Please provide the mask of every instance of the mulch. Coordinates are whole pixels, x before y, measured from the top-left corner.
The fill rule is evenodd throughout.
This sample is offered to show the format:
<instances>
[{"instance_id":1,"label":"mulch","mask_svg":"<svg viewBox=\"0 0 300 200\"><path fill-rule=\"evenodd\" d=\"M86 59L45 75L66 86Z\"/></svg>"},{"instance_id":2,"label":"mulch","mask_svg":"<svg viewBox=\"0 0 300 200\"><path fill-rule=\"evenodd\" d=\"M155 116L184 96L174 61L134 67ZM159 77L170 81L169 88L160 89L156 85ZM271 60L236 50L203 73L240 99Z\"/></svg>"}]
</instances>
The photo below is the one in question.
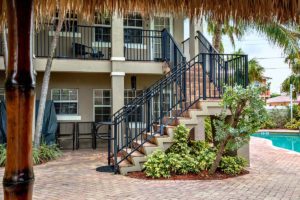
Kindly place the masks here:
<instances>
[{"instance_id":1,"label":"mulch","mask_svg":"<svg viewBox=\"0 0 300 200\"><path fill-rule=\"evenodd\" d=\"M207 172L209 171L203 171L197 174L191 174L193 173L182 175L173 174L170 178L155 178L147 177L145 173L143 172L132 172L128 173L128 177L137 179L150 180L221 180L225 179L230 178L241 176L248 174L249 174L249 171L245 170L238 175L228 175L218 171L215 174L211 175Z\"/></svg>"}]
</instances>

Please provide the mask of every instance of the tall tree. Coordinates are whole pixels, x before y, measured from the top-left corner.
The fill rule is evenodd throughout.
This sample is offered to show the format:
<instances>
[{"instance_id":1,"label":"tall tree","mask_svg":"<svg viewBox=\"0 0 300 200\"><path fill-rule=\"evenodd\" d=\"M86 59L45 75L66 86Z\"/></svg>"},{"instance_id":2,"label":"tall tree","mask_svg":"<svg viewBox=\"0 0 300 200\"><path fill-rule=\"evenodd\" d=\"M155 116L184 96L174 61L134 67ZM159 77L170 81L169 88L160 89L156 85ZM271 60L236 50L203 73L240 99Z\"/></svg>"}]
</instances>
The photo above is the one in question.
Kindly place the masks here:
<instances>
[{"instance_id":1,"label":"tall tree","mask_svg":"<svg viewBox=\"0 0 300 200\"><path fill-rule=\"evenodd\" d=\"M208 33L213 36L213 46L222 53L224 49L222 42L222 36L228 36L233 46L235 47L235 37L239 38L238 39L243 37L247 31L253 30L267 37L269 41L276 45L277 45L283 49L286 55L291 55L289 54L297 55L300 50L298 42L300 38L299 26L285 25L280 24L277 22L272 22L266 23L258 22L246 23L230 21L221 22L217 22L209 19L207 29Z\"/></svg>"},{"instance_id":2,"label":"tall tree","mask_svg":"<svg viewBox=\"0 0 300 200\"><path fill-rule=\"evenodd\" d=\"M281 91L283 92L290 93L290 85L291 83L294 87L293 94L293 98L295 98L298 96L296 95L300 93L300 74L296 74L294 73L292 74L284 80L282 84L281 85Z\"/></svg>"},{"instance_id":3,"label":"tall tree","mask_svg":"<svg viewBox=\"0 0 300 200\"><path fill-rule=\"evenodd\" d=\"M248 75L249 81L250 83L261 82L263 81L263 77L264 69L254 57L253 59L251 59L248 63Z\"/></svg>"},{"instance_id":4,"label":"tall tree","mask_svg":"<svg viewBox=\"0 0 300 200\"><path fill-rule=\"evenodd\" d=\"M5 70L7 68L8 60L8 52L7 39L6 28L5 23L3 23L2 28L2 33L3 49L4 65Z\"/></svg>"},{"instance_id":5,"label":"tall tree","mask_svg":"<svg viewBox=\"0 0 300 200\"><path fill-rule=\"evenodd\" d=\"M42 130L43 121L45 108L47 97L48 89L50 78L52 63L55 52L59 35L61 31L64 19L64 13L61 11L59 11L59 17L58 24L57 24L53 39L51 43L51 47L50 52L48 56L44 74L43 78L43 82L42 84L40 100L39 104L39 108L36 125L34 137L34 147L37 148L40 146Z\"/></svg>"},{"instance_id":6,"label":"tall tree","mask_svg":"<svg viewBox=\"0 0 300 200\"><path fill-rule=\"evenodd\" d=\"M235 47L235 37L240 38L244 35L245 31L246 30L244 25L241 23L235 24L230 21L220 22L221 21L208 20L208 27L207 29L208 33L212 35L213 36L213 40L212 38L214 48L219 52L222 53L224 52L224 47L222 41L223 36L228 36L233 46Z\"/></svg>"}]
</instances>

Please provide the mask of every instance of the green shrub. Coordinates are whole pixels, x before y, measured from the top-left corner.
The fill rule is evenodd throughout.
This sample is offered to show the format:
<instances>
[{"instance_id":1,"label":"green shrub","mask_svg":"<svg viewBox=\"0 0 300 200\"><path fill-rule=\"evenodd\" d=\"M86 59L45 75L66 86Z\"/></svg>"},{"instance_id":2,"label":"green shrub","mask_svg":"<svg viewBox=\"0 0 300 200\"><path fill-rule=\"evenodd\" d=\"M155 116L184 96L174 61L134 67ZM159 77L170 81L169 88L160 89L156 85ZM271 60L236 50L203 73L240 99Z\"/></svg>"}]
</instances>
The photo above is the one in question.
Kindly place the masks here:
<instances>
[{"instance_id":1,"label":"green shrub","mask_svg":"<svg viewBox=\"0 0 300 200\"><path fill-rule=\"evenodd\" d=\"M174 153L169 153L168 156L168 162L170 166L170 169L172 173L180 174L195 173L199 172L197 160L196 162L195 158L188 154L184 154L182 155Z\"/></svg>"},{"instance_id":2,"label":"green shrub","mask_svg":"<svg viewBox=\"0 0 300 200\"><path fill-rule=\"evenodd\" d=\"M164 151L158 150L156 150L149 156L147 162L144 164L146 176L149 176L153 178L158 178L162 177L166 178L170 177L170 167L168 162L168 158Z\"/></svg>"},{"instance_id":3,"label":"green shrub","mask_svg":"<svg viewBox=\"0 0 300 200\"><path fill-rule=\"evenodd\" d=\"M265 123L263 124L262 128L271 129L280 128L284 128L285 124L289 121L289 111L286 109L272 109L267 112L267 119Z\"/></svg>"},{"instance_id":4,"label":"green shrub","mask_svg":"<svg viewBox=\"0 0 300 200\"><path fill-rule=\"evenodd\" d=\"M240 174L247 164L247 162L244 158L236 156L237 157L228 156L224 156L221 161L220 163L220 167L221 171L222 171L227 174L232 175L236 175Z\"/></svg>"},{"instance_id":5,"label":"green shrub","mask_svg":"<svg viewBox=\"0 0 300 200\"><path fill-rule=\"evenodd\" d=\"M195 159L197 163L197 167L200 171L204 170L208 170L210 168L216 157L215 149L209 146L208 143L201 141L194 141L192 142L191 143L191 153Z\"/></svg>"},{"instance_id":6,"label":"green shrub","mask_svg":"<svg viewBox=\"0 0 300 200\"><path fill-rule=\"evenodd\" d=\"M190 130L188 129L183 125L178 125L174 130L174 139L173 137L174 142L173 144L166 153L173 152L171 153L176 153L181 155L185 155L190 153L190 147L189 149L188 144L189 134Z\"/></svg>"},{"instance_id":7,"label":"green shrub","mask_svg":"<svg viewBox=\"0 0 300 200\"><path fill-rule=\"evenodd\" d=\"M285 128L293 130L298 130L300 126L300 121L295 120L297 119L292 119L291 121L286 123L285 126Z\"/></svg>"},{"instance_id":8,"label":"green shrub","mask_svg":"<svg viewBox=\"0 0 300 200\"><path fill-rule=\"evenodd\" d=\"M1 168L3 166L5 166L6 160L6 145L2 144L0 144L0 164Z\"/></svg>"},{"instance_id":9,"label":"green shrub","mask_svg":"<svg viewBox=\"0 0 300 200\"><path fill-rule=\"evenodd\" d=\"M33 148L32 152L33 160L34 165L35 165L47 162L51 160L54 160L61 156L62 154L57 145L47 145L44 143L42 143L39 149ZM6 161L6 145L0 145L0 166L4 166Z\"/></svg>"},{"instance_id":10,"label":"green shrub","mask_svg":"<svg viewBox=\"0 0 300 200\"><path fill-rule=\"evenodd\" d=\"M213 143L213 135L212 130L211 121L210 117L206 117L204 123L205 121L205 141L209 143Z\"/></svg>"}]
</instances>

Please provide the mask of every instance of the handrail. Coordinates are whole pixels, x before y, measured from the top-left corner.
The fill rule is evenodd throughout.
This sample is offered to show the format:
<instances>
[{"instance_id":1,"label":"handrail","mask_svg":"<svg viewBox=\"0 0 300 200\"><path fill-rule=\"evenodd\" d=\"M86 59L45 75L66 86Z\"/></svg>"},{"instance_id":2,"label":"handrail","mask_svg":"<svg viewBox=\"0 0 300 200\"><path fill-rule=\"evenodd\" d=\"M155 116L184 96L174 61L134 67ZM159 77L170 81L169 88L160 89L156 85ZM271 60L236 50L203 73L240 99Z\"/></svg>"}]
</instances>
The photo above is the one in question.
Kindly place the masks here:
<instances>
[{"instance_id":1,"label":"handrail","mask_svg":"<svg viewBox=\"0 0 300 200\"><path fill-rule=\"evenodd\" d=\"M165 118L173 120L180 116L201 99L209 99L220 98L223 92L221 87L226 84L232 85L237 84L247 85L247 56L243 55L227 54L219 54L216 52L202 52L187 62L183 54L174 40L167 30L162 30L162 44L164 58L169 62L171 70L161 79L156 82L130 102L115 113L112 118L113 123L114 141L114 159L115 171L120 163L127 158L158 133L163 135L163 127L169 123L162 120ZM118 161L118 153L121 151L126 151L126 155L123 155ZM156 125L159 124L160 128Z\"/></svg>"}]
</instances>

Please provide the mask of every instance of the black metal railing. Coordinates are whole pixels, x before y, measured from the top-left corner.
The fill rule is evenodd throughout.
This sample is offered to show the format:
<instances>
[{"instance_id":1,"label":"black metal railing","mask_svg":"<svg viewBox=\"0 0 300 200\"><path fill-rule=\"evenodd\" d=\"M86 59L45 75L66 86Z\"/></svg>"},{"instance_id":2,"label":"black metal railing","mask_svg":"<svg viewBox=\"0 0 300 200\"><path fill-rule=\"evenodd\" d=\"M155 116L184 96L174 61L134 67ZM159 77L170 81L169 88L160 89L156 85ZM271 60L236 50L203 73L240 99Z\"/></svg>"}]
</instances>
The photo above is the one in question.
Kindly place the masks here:
<instances>
[{"instance_id":1,"label":"black metal railing","mask_svg":"<svg viewBox=\"0 0 300 200\"><path fill-rule=\"evenodd\" d=\"M66 29L60 32L60 36L58 40L57 47L55 53L55 58L68 58L85 59L102 60L106 60L110 59L111 55L111 38L110 29L107 31L105 27L93 26L76 25L76 28ZM35 35L34 44L34 52L36 57L45 57L49 56L51 43L55 32L55 25L46 25Z\"/></svg>"},{"instance_id":2,"label":"black metal railing","mask_svg":"<svg viewBox=\"0 0 300 200\"><path fill-rule=\"evenodd\" d=\"M143 137L149 132L151 137L154 132L158 132L162 133L162 126L159 130L154 128L154 124L163 124L164 116L171 116L171 111L179 102L183 102L185 96L184 92L185 84L185 74L181 72L186 62L184 57L180 49L170 34L167 30L162 30L161 35L162 49L161 58L168 63L171 69L167 75L167 78L163 78L152 85L144 92L126 105L113 115L114 155L115 167L127 157L124 157L117 161L118 152L123 150L128 152L128 156L141 146L148 139ZM134 115L137 120L130 120ZM177 96L174 95L174 91L176 91Z\"/></svg>"},{"instance_id":3,"label":"black metal railing","mask_svg":"<svg viewBox=\"0 0 300 200\"><path fill-rule=\"evenodd\" d=\"M220 54L199 30L196 37L199 43L199 52L203 54L207 54L210 56L203 63L206 67L206 71L210 79L209 81L213 83L221 93L224 85L228 85L232 86L236 84L247 86L248 84L248 58L246 55L232 54Z\"/></svg>"},{"instance_id":4,"label":"black metal railing","mask_svg":"<svg viewBox=\"0 0 300 200\"><path fill-rule=\"evenodd\" d=\"M161 50L162 42L162 31L137 29L125 28L124 31L124 55L126 60L131 61L162 61L162 48Z\"/></svg>"},{"instance_id":5,"label":"black metal railing","mask_svg":"<svg viewBox=\"0 0 300 200\"><path fill-rule=\"evenodd\" d=\"M188 62L186 62L182 52L170 34L165 29L162 33L162 58L169 63L171 69L166 76L151 86L142 94L133 100L113 115L114 155L114 163L116 171L119 164L139 148L156 134L163 134L163 127L170 122L180 116L201 99L221 98L223 85L232 85L239 84L245 86L248 84L247 65L247 55L219 54L213 49L209 52L202 52L193 58ZM118 158L118 153L125 150L126 154ZM140 120L129 120L134 116L140 116L134 118Z\"/></svg>"}]
</instances>

